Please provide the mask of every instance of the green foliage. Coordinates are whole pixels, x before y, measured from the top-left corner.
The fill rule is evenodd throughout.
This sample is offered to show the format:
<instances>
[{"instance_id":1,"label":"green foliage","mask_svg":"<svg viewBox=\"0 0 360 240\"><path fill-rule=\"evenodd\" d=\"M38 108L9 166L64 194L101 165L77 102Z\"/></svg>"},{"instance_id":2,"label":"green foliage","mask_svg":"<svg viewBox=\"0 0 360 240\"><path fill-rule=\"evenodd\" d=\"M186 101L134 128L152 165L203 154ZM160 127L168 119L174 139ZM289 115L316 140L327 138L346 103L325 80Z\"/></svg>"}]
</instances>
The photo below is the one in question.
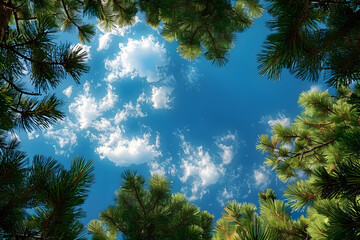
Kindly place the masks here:
<instances>
[{"instance_id":1,"label":"green foliage","mask_svg":"<svg viewBox=\"0 0 360 240\"><path fill-rule=\"evenodd\" d=\"M69 76L79 83L80 76L89 70L85 64L86 54L82 47L68 44L57 44L54 40L56 33L62 30L67 30L75 26L79 32L79 39L89 41L95 32L93 26L82 23L79 10L83 5L78 1L50 1L46 0L40 1L0 1L0 8L8 9L9 18L0 24L2 34L0 41L0 96L1 108L0 129L7 130L18 127L30 130L37 128L44 128L64 117L60 109L61 101L54 96L41 96L56 86L64 79ZM33 88L30 92L27 88Z\"/></svg>"},{"instance_id":2,"label":"green foliage","mask_svg":"<svg viewBox=\"0 0 360 240\"><path fill-rule=\"evenodd\" d=\"M226 213L223 214L222 218L217 221L216 232L213 238L214 240L227 239L235 240L236 239L253 240L264 239L262 240L291 239L310 239L306 232L307 222L303 216L299 220L295 221L291 218L291 213L289 208L283 201L277 200L273 190L268 189L266 193L259 193L260 205L260 216L256 211L255 205L246 203L239 204L236 201L228 202L225 209Z\"/></svg>"},{"instance_id":3,"label":"green foliage","mask_svg":"<svg viewBox=\"0 0 360 240\"><path fill-rule=\"evenodd\" d=\"M317 167L333 168L335 164L346 156L347 152L353 144L355 149L359 146L356 142L352 142L351 146L347 140L351 135L352 140L360 128L358 121L358 115L352 106L348 101L349 98L345 96L338 98L333 97L327 92L303 92L299 99L299 103L304 109L303 113L295 119L291 126L285 127L279 124L273 127L271 137L264 135L260 137L260 143L257 148L268 154L266 162L270 166L277 171L279 178L285 181L298 176L300 170L310 177Z\"/></svg>"},{"instance_id":4,"label":"green foliage","mask_svg":"<svg viewBox=\"0 0 360 240\"><path fill-rule=\"evenodd\" d=\"M145 177L130 171L127 171L122 174L122 180L121 185L116 194L115 205L110 206L99 214L100 220L92 220L88 225L88 229L94 239L115 239L119 232L127 239L207 239L211 239L212 219L214 217L205 211L200 212L198 207L188 202L182 194L171 194L171 186L169 180L162 176L154 175L148 180L148 189L145 188Z\"/></svg>"},{"instance_id":5,"label":"green foliage","mask_svg":"<svg viewBox=\"0 0 360 240\"><path fill-rule=\"evenodd\" d=\"M307 234L314 239L357 239L359 235L359 219L360 167L359 163L360 131L358 105L359 87L356 85L354 93L348 88L340 88L337 96L332 96L327 92L309 92L301 94L299 102L304 109L303 113L288 127L277 125L272 128L273 136L261 135L258 148L268 154L266 163L276 170L279 178L285 181L292 179L297 180L285 189L285 195L294 210L307 210L307 216L304 220ZM300 181L297 177L301 171L308 178ZM290 226L283 226L283 229L291 230ZM274 219L269 222L282 224Z\"/></svg>"},{"instance_id":6,"label":"green foliage","mask_svg":"<svg viewBox=\"0 0 360 240\"><path fill-rule=\"evenodd\" d=\"M69 170L64 169L62 165L52 158L46 158L42 156L35 156L31 161L27 159L25 153L18 150L18 143L12 142L10 145L4 146L0 150L0 237L6 239L17 239L25 237L29 239L83 239L84 227L78 219L84 216L81 207L87 196L90 185L94 179L92 162L87 162L82 158L73 158ZM28 213L29 209L33 210L33 214Z\"/></svg>"},{"instance_id":7,"label":"green foliage","mask_svg":"<svg viewBox=\"0 0 360 240\"><path fill-rule=\"evenodd\" d=\"M272 32L265 41L264 48L259 56L259 66L260 74L265 75L274 80L279 79L282 70L287 69L298 78L312 81L316 81L323 75L328 84L335 86L348 85L353 82L358 81L360 72L359 49L358 41L360 33L358 26L360 22L360 14L358 10L360 5L359 1L355 0L343 1L337 0L333 1L325 0L314 1L308 0L289 1L283 0L267 0L268 4L267 9L273 19L268 22L268 26Z\"/></svg>"},{"instance_id":8,"label":"green foliage","mask_svg":"<svg viewBox=\"0 0 360 240\"><path fill-rule=\"evenodd\" d=\"M250 204L227 203L223 217L217 222L216 233L213 239L260 239L262 232L268 232L266 239L358 239L360 235L360 214L359 198L360 190L360 166L359 161L360 153L359 94L360 86L355 86L354 91L344 87L338 89L338 93L335 97L326 92L303 92L299 99L299 104L305 109L290 126L286 127L279 124L272 127L272 136L265 135L259 136L260 144L256 147L268 154L265 163L271 166L276 171L279 178L284 181L291 181L284 193L287 203L277 199L273 191L268 189L266 193L260 193L260 214L255 213L256 207ZM298 220L291 219L292 211L306 211L306 216L301 216ZM250 237L250 233L258 231L257 238ZM248 222L254 224L249 228Z\"/></svg>"},{"instance_id":9,"label":"green foliage","mask_svg":"<svg viewBox=\"0 0 360 240\"><path fill-rule=\"evenodd\" d=\"M107 0L102 8L91 7L92 11L96 12L101 24L109 29L117 24L121 26L131 24L135 21L135 17L138 10L145 12L146 23L153 27L163 26L162 34L166 40L171 41L176 40L180 43L178 49L182 57L193 60L204 54L206 59L218 65L224 65L227 61L227 53L233 46L236 32L240 32L251 26L253 22L253 18L261 16L263 11L257 0L237 0L233 6L229 1L224 0L218 1L192 1L186 0L176 1L156 0L146 1L142 0L136 1L122 0Z\"/></svg>"}]
</instances>

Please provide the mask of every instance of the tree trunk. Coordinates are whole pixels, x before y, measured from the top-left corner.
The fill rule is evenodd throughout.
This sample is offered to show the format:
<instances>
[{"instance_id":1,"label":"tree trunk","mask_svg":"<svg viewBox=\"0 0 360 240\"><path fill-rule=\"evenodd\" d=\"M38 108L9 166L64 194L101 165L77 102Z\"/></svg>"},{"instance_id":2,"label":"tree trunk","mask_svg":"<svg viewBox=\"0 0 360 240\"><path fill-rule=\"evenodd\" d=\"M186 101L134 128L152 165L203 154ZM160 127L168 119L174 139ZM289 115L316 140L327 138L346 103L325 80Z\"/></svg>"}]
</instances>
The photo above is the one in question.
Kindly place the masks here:
<instances>
[{"instance_id":1,"label":"tree trunk","mask_svg":"<svg viewBox=\"0 0 360 240\"><path fill-rule=\"evenodd\" d=\"M12 15L12 10L8 7L5 4L3 0L0 0L0 42L2 42L7 30L10 19L11 13Z\"/></svg>"}]
</instances>

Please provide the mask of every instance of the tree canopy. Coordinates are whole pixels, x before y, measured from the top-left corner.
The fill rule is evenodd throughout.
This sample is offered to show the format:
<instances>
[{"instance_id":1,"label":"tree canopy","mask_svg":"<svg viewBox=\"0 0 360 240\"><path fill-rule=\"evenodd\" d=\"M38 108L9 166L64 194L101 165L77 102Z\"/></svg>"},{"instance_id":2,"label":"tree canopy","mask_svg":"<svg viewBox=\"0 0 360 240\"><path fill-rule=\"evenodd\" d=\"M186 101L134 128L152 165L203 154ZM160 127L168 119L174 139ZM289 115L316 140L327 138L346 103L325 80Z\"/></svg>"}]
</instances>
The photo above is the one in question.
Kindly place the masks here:
<instances>
[{"instance_id":1,"label":"tree canopy","mask_svg":"<svg viewBox=\"0 0 360 240\"><path fill-rule=\"evenodd\" d=\"M259 64L260 74L265 75L274 80L279 79L282 70L287 69L299 79L314 81L318 81L322 75L327 83L334 86L347 85L359 79L360 68L359 39L360 31L358 27L360 22L360 14L359 10L360 4L358 0L351 0L347 1L339 0L299 0L295 1L277 0L267 0L268 4L267 8L268 13L274 18L267 23L272 33L268 35L262 51L259 55Z\"/></svg>"},{"instance_id":2,"label":"tree canopy","mask_svg":"<svg viewBox=\"0 0 360 240\"><path fill-rule=\"evenodd\" d=\"M294 220L291 216L291 210L285 202L277 199L273 190L267 188L266 192L259 193L260 213L255 212L257 209L255 205L250 203L239 203L235 201L229 202L226 205L224 214L217 222L213 239L216 240L228 239L233 240L237 239L246 240L275 240L280 239L293 240L297 240L311 239L306 230L309 221L302 216L298 220Z\"/></svg>"},{"instance_id":3,"label":"tree canopy","mask_svg":"<svg viewBox=\"0 0 360 240\"><path fill-rule=\"evenodd\" d=\"M186 200L185 196L179 193L175 194L171 194L171 186L169 180L162 176L154 175L148 180L148 189L145 188L145 177L130 171L127 171L122 174L122 182L120 187L116 194L115 205L110 206L99 214L100 220L92 220L88 225L88 229L94 239L101 240L115 239L120 232L126 239L164 239L184 240L187 239L211 239L212 222L213 216L206 211L202 211L196 206L190 203Z\"/></svg>"},{"instance_id":4,"label":"tree canopy","mask_svg":"<svg viewBox=\"0 0 360 240\"><path fill-rule=\"evenodd\" d=\"M183 57L192 60L202 55L208 60L220 65L226 63L228 51L234 46L235 33L243 31L253 24L253 18L261 16L263 10L257 0L238 0L233 4L226 0L191 1L187 0L175 1L154 0L150 1L114 0L62 0L58 1L44 0L36 1L0 0L0 99L2 115L0 119L0 129L5 130L20 127L30 131L35 128L45 128L65 116L59 109L61 102L55 95L41 96L56 87L64 78L71 77L78 84L81 75L88 71L85 61L86 53L80 44L74 45L59 42L56 38L61 31L77 31L79 39L81 43L89 42L95 34L95 25L86 22L84 17L90 18L97 18L100 26L107 30L131 24L135 21L136 14L140 11L145 14L147 24L155 27L162 26L162 34L166 40L171 41L175 40L179 42L178 50Z\"/></svg>"},{"instance_id":5,"label":"tree canopy","mask_svg":"<svg viewBox=\"0 0 360 240\"><path fill-rule=\"evenodd\" d=\"M81 208L94 177L91 163L81 158L73 158L69 171L52 158L36 156L30 161L20 149L16 141L8 142L7 132L18 127L27 130L46 128L65 116L60 110L61 100L48 93L69 76L78 84L81 76L89 70L86 64L86 53L81 45L63 43L56 39L61 31L76 31L81 43L90 42L95 33L95 26L87 22L86 17L97 19L101 27L109 31L113 28L133 24L137 13L144 12L146 23L154 27L161 27L161 33L166 41L178 41L178 50L184 58L192 60L204 55L207 60L219 65L226 63L237 33L245 30L253 24L253 18L260 17L263 11L258 0L239 0L235 2L224 0L191 1L139 0L61 0L57 1L45 0L0 0L0 237L7 239L84 239L83 226L79 220L83 215ZM289 127L274 125L271 136L265 135L260 136L258 148L267 154L265 163L273 168L283 182L291 181L285 192L285 200L277 199L273 190L259 194L260 212L254 204L231 202L227 203L223 216L217 223L214 239L356 239L360 236L360 208L359 204L360 182L359 150L360 146L360 84L351 90L348 85L359 80L359 42L360 4L358 0L300 0L296 1L268 0L268 12L274 18L267 23L271 31L259 56L260 73L277 80L284 69L288 70L298 78L316 82L323 75L328 84L338 88L337 95L314 91L301 94L299 101L304 110ZM171 194L171 184L167 179L158 175L151 176L146 187L144 177L128 170L122 176L122 182L116 196L115 204L102 211L99 216L100 220L92 220L87 227L94 239L116 239L119 235L129 239L210 239L213 216L187 201L183 194ZM306 211L305 215L295 220L290 214L294 210Z\"/></svg>"},{"instance_id":6,"label":"tree canopy","mask_svg":"<svg viewBox=\"0 0 360 240\"><path fill-rule=\"evenodd\" d=\"M268 154L265 163L271 166L276 171L279 178L285 182L291 179L297 180L289 185L284 195L294 210L307 210L307 232L313 239L355 239L359 237L359 221L360 217L359 212L360 174L359 156L360 142L359 107L358 103L359 95L359 85L352 91L348 88L340 88L337 95L333 96L326 91L322 92L313 91L302 93L299 100L304 109L303 113L297 117L290 127L285 127L279 124L273 127L273 136L261 135L259 148Z\"/></svg>"},{"instance_id":7,"label":"tree canopy","mask_svg":"<svg viewBox=\"0 0 360 240\"><path fill-rule=\"evenodd\" d=\"M37 155L30 161L26 156L26 154L18 149L18 143L14 141L8 145L0 148L0 238L5 239L84 239L84 225L78 220L84 216L81 206L87 197L89 188L94 179L92 162L87 162L82 158L76 158L72 159L70 169L66 170L59 162L53 159Z\"/></svg>"}]
</instances>

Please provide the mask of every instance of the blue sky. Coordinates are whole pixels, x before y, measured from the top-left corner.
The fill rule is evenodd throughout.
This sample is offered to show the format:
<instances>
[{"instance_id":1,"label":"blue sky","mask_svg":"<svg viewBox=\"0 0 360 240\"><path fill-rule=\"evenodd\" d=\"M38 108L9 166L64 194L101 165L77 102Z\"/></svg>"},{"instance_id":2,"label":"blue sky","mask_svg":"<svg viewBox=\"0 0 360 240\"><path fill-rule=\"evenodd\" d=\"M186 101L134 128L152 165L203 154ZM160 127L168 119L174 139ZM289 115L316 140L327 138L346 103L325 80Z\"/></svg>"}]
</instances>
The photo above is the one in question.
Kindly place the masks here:
<instances>
[{"instance_id":1,"label":"blue sky","mask_svg":"<svg viewBox=\"0 0 360 240\"><path fill-rule=\"evenodd\" d=\"M192 62L182 59L176 49L177 42L166 42L159 33L162 29L154 29L146 25L140 15L135 25L117 29L107 34L98 28L96 38L84 47L89 53L88 63L91 68L90 72L81 78L81 84L77 85L70 79L62 83L54 92L65 101L63 108L67 117L43 132L18 132L23 148L30 156L37 154L55 157L68 167L72 156L83 156L94 161L96 181L91 188L89 197L84 206L87 217L82 221L86 224L113 202L115 190L119 187L121 173L128 169L136 170L147 177L154 173L165 174L173 183L172 192L183 192L189 200L197 205L215 215L215 221L220 217L225 202L231 200L243 201L258 203L257 193L269 187L274 189L280 197L285 186L277 180L275 174L263 164L265 156L255 148L260 134L269 133L273 124L278 123L288 126L300 111L297 102L300 92L321 89L319 83L301 82L285 72L280 81L274 82L258 75L256 57L269 30L265 27L266 15L260 19L256 20L254 26L245 32L239 35L234 47L230 52L230 62L224 67L216 67L202 58ZM61 40L66 38L75 44L79 41L71 35L64 35Z\"/></svg>"}]
</instances>

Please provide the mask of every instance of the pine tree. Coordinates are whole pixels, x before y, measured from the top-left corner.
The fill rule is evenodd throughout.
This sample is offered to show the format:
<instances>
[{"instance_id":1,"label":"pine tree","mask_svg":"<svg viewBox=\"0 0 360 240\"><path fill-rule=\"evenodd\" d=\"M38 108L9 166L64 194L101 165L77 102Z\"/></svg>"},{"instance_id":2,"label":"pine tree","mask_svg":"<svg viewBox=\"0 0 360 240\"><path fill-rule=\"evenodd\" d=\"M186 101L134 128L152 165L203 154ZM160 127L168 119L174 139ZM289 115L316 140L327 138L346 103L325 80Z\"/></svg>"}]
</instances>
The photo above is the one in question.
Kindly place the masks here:
<instances>
[{"instance_id":1,"label":"pine tree","mask_svg":"<svg viewBox=\"0 0 360 240\"><path fill-rule=\"evenodd\" d=\"M2 20L0 24L1 35L0 40L0 100L1 106L0 129L7 130L20 127L30 131L39 128L45 128L65 116L59 109L61 101L53 95L42 96L58 85L62 79L70 75L78 84L80 76L89 70L85 64L86 53L79 45L75 46L55 42L56 33L66 28L65 23L69 21L79 29L79 40L88 40L95 32L93 28L86 25L80 25L79 20L75 21L70 15L78 10L76 5L73 10L66 11L75 1L52 1L46 0L36 1L0 0L0 9Z\"/></svg>"},{"instance_id":2,"label":"pine tree","mask_svg":"<svg viewBox=\"0 0 360 240\"><path fill-rule=\"evenodd\" d=\"M256 211L256 207L254 204L242 203L237 203L236 201L228 202L225 209L226 213L223 214L222 218L217 221L216 232L213 239L216 240L224 239L239 240L275 240L279 239L294 240L301 240L310 239L308 234L306 231L308 220L302 216L296 221L291 218L291 210L288 205L281 200L276 199L274 191L269 189L265 192L259 193L260 209L260 215Z\"/></svg>"},{"instance_id":3,"label":"pine tree","mask_svg":"<svg viewBox=\"0 0 360 240\"><path fill-rule=\"evenodd\" d=\"M214 217L205 211L200 212L199 208L193 204L189 203L181 193L171 194L171 186L169 180L162 176L154 175L148 180L148 189L145 188L145 180L143 176L130 171L127 171L122 174L122 183L116 194L115 205L110 206L99 214L100 220L92 220L88 225L88 229L94 239L102 240L115 239L119 232L126 239L160 239L164 240L169 239L175 240L196 239L211 239L212 219Z\"/></svg>"},{"instance_id":4,"label":"pine tree","mask_svg":"<svg viewBox=\"0 0 360 240\"><path fill-rule=\"evenodd\" d=\"M323 75L325 80L331 85L335 86L346 85L358 81L360 72L360 54L359 41L360 31L358 27L360 23L360 2L357 0L299 0L295 1L279 0L267 0L269 3L267 8L269 14L274 18L267 23L272 32L267 38L265 42L263 51L259 55L259 68L262 75L266 74L269 78L274 80L279 79L282 70L287 69L298 78L312 81L316 81Z\"/></svg>"},{"instance_id":5,"label":"pine tree","mask_svg":"<svg viewBox=\"0 0 360 240\"><path fill-rule=\"evenodd\" d=\"M7 239L84 239L84 225L78 220L84 216L81 207L87 196L88 189L94 178L91 162L87 162L82 158L73 158L69 170L64 169L64 167L54 159L41 156L35 156L31 161L26 158L26 154L18 149L18 142L14 141L0 149L0 239Z\"/></svg>"},{"instance_id":6,"label":"pine tree","mask_svg":"<svg viewBox=\"0 0 360 240\"><path fill-rule=\"evenodd\" d=\"M360 208L359 204L360 184L360 165L359 161L360 137L360 130L358 109L359 87L353 92L348 88L341 88L335 97L326 92L309 92L301 94L299 102L304 108L303 113L297 117L290 127L285 127L279 124L273 127L273 135L269 138L266 134L260 137L259 148L269 154L265 162L277 172L279 178L285 182L291 179L296 179L294 183L290 184L285 192L287 199L294 210L307 210L307 217L308 221L307 232L313 239L357 239L360 235ZM305 180L297 179L300 173L306 176Z\"/></svg>"}]
</instances>

